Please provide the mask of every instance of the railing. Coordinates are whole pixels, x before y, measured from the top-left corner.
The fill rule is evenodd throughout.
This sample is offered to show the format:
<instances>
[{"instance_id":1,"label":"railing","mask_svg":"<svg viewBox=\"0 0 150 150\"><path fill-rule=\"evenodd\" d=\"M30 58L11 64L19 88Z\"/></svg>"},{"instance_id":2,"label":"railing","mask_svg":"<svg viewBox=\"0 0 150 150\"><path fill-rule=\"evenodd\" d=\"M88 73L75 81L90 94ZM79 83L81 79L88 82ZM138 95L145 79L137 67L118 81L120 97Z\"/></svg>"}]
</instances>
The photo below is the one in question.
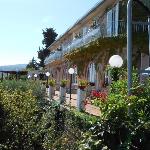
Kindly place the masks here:
<instances>
[{"instance_id":1,"label":"railing","mask_svg":"<svg viewBox=\"0 0 150 150\"><path fill-rule=\"evenodd\" d=\"M147 25L142 24L144 25L134 24L133 22L132 28L133 32L136 32L134 33L139 32L148 32L148 28ZM127 23L124 21L119 21L118 28L118 34L126 34L127 30Z\"/></svg>"},{"instance_id":2,"label":"railing","mask_svg":"<svg viewBox=\"0 0 150 150\"><path fill-rule=\"evenodd\" d=\"M46 65L54 61L59 60L62 58L62 52L60 51L55 51L54 53L49 55L50 56L45 59L45 63Z\"/></svg>"},{"instance_id":3,"label":"railing","mask_svg":"<svg viewBox=\"0 0 150 150\"><path fill-rule=\"evenodd\" d=\"M117 32L112 30L110 35L110 32L109 34L106 25L99 25L94 28L92 28L86 33L81 37L73 40L68 44L62 44L62 48L61 51L56 51L52 54L50 54L50 56L46 58L45 63L46 64L47 64L59 59L62 59L65 54L70 52L74 49L83 46L100 37L111 37L120 35L125 34L126 34L127 27L127 23L124 21L119 21L118 23L118 27L115 27L117 28L113 30L117 30ZM133 24L132 29L133 27L133 32L147 32L148 30L147 26L145 25L141 25ZM109 28L110 30L110 27Z\"/></svg>"},{"instance_id":4,"label":"railing","mask_svg":"<svg viewBox=\"0 0 150 150\"><path fill-rule=\"evenodd\" d=\"M82 36L82 37L75 39L69 44L65 46L63 46L62 53L63 51L63 55L67 53L68 53L75 48L77 48L85 45L98 38L99 36L100 38L100 26L97 26L97 28L89 30L87 30L89 31Z\"/></svg>"}]
</instances>

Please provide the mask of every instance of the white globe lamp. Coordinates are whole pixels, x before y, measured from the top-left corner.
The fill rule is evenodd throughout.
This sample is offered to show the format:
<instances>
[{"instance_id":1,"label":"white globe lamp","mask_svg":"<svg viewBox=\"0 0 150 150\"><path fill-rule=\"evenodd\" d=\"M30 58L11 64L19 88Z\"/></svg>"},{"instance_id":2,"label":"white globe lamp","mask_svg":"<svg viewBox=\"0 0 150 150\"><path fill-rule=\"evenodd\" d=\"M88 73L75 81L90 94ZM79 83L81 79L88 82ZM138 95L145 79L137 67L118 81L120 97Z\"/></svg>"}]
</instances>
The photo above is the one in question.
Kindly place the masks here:
<instances>
[{"instance_id":1,"label":"white globe lamp","mask_svg":"<svg viewBox=\"0 0 150 150\"><path fill-rule=\"evenodd\" d=\"M75 70L72 68L71 68L68 70L69 74L74 74Z\"/></svg>"},{"instance_id":2,"label":"white globe lamp","mask_svg":"<svg viewBox=\"0 0 150 150\"><path fill-rule=\"evenodd\" d=\"M117 55L114 55L110 57L109 62L110 66L116 68L120 68L123 64L123 60L121 56Z\"/></svg>"},{"instance_id":3,"label":"white globe lamp","mask_svg":"<svg viewBox=\"0 0 150 150\"><path fill-rule=\"evenodd\" d=\"M46 72L46 76L49 77L50 75L50 73L48 72Z\"/></svg>"},{"instance_id":4,"label":"white globe lamp","mask_svg":"<svg viewBox=\"0 0 150 150\"><path fill-rule=\"evenodd\" d=\"M32 78L31 77L31 75L28 75L28 79Z\"/></svg>"},{"instance_id":5,"label":"white globe lamp","mask_svg":"<svg viewBox=\"0 0 150 150\"><path fill-rule=\"evenodd\" d=\"M37 78L37 74L34 74L34 77Z\"/></svg>"}]
</instances>

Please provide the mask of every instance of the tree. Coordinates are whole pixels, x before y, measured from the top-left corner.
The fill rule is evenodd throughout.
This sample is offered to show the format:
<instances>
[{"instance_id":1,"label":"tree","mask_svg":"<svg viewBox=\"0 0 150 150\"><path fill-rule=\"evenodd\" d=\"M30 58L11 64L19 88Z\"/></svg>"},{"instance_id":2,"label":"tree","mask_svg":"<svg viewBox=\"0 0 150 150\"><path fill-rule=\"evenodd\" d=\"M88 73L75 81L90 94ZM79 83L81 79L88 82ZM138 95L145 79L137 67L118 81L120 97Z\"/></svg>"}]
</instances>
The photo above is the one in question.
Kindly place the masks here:
<instances>
[{"instance_id":1,"label":"tree","mask_svg":"<svg viewBox=\"0 0 150 150\"><path fill-rule=\"evenodd\" d=\"M40 60L39 66L42 67L44 67L44 61L46 57L50 54L50 50L49 52L48 48L55 40L58 34L57 34L53 28L46 28L45 30L41 30L44 32L42 33L44 38L42 41L42 43L45 47L41 49L39 46L38 57Z\"/></svg>"},{"instance_id":2,"label":"tree","mask_svg":"<svg viewBox=\"0 0 150 150\"><path fill-rule=\"evenodd\" d=\"M53 28L46 28L45 30L41 30L44 32L42 33L44 38L42 41L42 44L45 45L46 50L55 40L58 34L57 34Z\"/></svg>"},{"instance_id":3,"label":"tree","mask_svg":"<svg viewBox=\"0 0 150 150\"><path fill-rule=\"evenodd\" d=\"M39 68L38 64L34 58L34 56L32 59L26 67L26 69L37 70Z\"/></svg>"},{"instance_id":4,"label":"tree","mask_svg":"<svg viewBox=\"0 0 150 150\"><path fill-rule=\"evenodd\" d=\"M50 51L48 49L44 48L41 49L39 46L38 57L40 60L39 66L42 67L44 67L44 61L46 57L50 54Z\"/></svg>"}]
</instances>

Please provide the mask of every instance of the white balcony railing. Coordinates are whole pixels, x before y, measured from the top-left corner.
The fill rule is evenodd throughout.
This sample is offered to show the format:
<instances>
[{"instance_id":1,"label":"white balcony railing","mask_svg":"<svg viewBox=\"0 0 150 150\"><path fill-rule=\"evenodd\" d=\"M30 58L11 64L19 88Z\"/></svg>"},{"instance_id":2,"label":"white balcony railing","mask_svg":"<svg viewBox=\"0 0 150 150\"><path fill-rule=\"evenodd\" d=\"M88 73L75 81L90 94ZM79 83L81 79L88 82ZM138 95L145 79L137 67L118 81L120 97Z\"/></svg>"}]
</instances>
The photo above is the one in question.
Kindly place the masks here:
<instances>
[{"instance_id":1,"label":"white balcony railing","mask_svg":"<svg viewBox=\"0 0 150 150\"><path fill-rule=\"evenodd\" d=\"M46 65L54 61L58 60L62 58L62 52L60 51L55 51L55 52L49 55L50 56L45 59L45 63Z\"/></svg>"},{"instance_id":2,"label":"white balcony railing","mask_svg":"<svg viewBox=\"0 0 150 150\"><path fill-rule=\"evenodd\" d=\"M71 43L67 45L63 45L62 48L63 55L70 52L71 51L75 48L77 48L83 46L96 39L99 37L100 37L101 33L100 35L100 27L95 28L97 29L92 29L90 30L80 38L76 39L74 39Z\"/></svg>"}]
</instances>

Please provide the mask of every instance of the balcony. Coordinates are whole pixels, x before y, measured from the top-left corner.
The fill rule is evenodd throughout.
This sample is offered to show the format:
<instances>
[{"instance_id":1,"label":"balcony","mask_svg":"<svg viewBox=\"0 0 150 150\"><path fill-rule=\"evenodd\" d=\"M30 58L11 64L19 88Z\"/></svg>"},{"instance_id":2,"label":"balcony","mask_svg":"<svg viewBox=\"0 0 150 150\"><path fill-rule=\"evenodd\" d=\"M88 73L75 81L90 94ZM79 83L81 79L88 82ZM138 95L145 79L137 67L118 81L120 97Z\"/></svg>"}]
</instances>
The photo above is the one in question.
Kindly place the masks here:
<instances>
[{"instance_id":1,"label":"balcony","mask_svg":"<svg viewBox=\"0 0 150 150\"><path fill-rule=\"evenodd\" d=\"M62 59L65 54L70 53L73 49L78 48L87 44L95 40L100 37L111 37L121 35L126 35L127 25L128 24L124 21L120 21L116 23L113 22L113 24L117 24L117 25L113 27L106 27L106 25L101 25L97 26L94 28L92 28L86 33L81 37L73 40L67 44L62 44L61 49L61 51L56 51L52 54L48 55L50 56L46 58L45 63L46 64L50 63L54 61ZM134 24L132 28L133 28L133 32L147 32L148 30L147 26L143 25L138 25Z\"/></svg>"},{"instance_id":2,"label":"balcony","mask_svg":"<svg viewBox=\"0 0 150 150\"><path fill-rule=\"evenodd\" d=\"M53 61L60 60L62 57L62 52L60 51L55 51L55 52L49 55L50 56L46 58L45 61L45 65L46 65L53 62Z\"/></svg>"},{"instance_id":3,"label":"balcony","mask_svg":"<svg viewBox=\"0 0 150 150\"><path fill-rule=\"evenodd\" d=\"M85 45L98 38L98 36L99 38L101 34L99 33L101 33L100 30L100 26L98 26L94 29L87 30L89 31L81 37L73 40L72 42L67 45L63 45L62 48L63 55L65 55L67 53L71 52L73 49L78 48Z\"/></svg>"}]
</instances>

